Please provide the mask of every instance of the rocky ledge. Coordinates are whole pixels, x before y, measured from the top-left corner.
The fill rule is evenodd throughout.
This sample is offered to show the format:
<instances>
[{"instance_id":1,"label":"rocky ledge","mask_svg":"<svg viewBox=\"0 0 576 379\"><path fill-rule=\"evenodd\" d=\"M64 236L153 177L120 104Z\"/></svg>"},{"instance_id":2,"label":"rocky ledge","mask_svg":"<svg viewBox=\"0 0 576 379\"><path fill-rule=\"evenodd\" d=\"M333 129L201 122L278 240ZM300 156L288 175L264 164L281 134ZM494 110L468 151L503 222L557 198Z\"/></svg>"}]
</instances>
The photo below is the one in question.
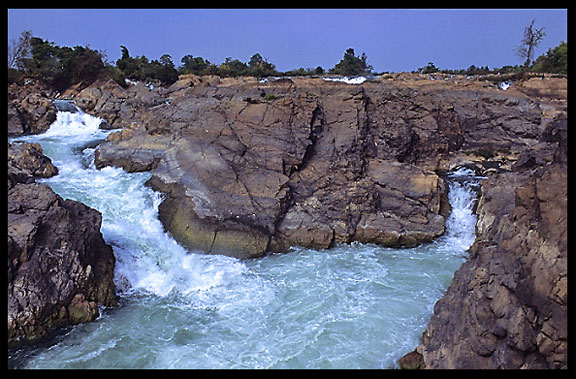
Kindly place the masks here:
<instances>
[{"instance_id":1,"label":"rocky ledge","mask_svg":"<svg viewBox=\"0 0 576 379\"><path fill-rule=\"evenodd\" d=\"M8 342L10 346L40 340L60 327L93 320L99 315L98 306L116 306L117 300L113 279L115 260L111 247L105 244L100 232L101 213L81 203L70 200L64 200L45 185L34 182L36 177L50 177L58 172L49 159L43 155L39 144L8 144Z\"/></svg>"}]
</instances>

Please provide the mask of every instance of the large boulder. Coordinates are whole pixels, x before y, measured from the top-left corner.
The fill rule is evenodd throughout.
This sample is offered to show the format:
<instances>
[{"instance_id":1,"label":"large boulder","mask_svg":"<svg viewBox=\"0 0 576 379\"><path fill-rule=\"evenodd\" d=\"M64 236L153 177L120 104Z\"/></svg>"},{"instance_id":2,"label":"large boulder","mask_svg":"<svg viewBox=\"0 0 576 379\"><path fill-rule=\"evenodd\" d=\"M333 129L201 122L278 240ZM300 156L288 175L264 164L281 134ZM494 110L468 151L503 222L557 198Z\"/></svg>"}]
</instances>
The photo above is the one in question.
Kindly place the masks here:
<instances>
[{"instance_id":1,"label":"large boulder","mask_svg":"<svg viewBox=\"0 0 576 379\"><path fill-rule=\"evenodd\" d=\"M34 143L8 143L8 179L13 185L19 182L24 183L34 182L35 177L47 178L58 174L58 169L52 163L50 159L44 155L40 144Z\"/></svg>"},{"instance_id":2,"label":"large boulder","mask_svg":"<svg viewBox=\"0 0 576 379\"><path fill-rule=\"evenodd\" d=\"M64 200L45 185L33 182L36 176L48 177L57 173L47 157L42 156L40 146L33 144L9 145L8 188L8 344L14 344L36 341L45 337L60 327L93 320L99 315L98 306L116 306L117 300L113 279L115 260L112 249L104 242L101 232L101 213L81 203L70 200Z\"/></svg>"},{"instance_id":3,"label":"large boulder","mask_svg":"<svg viewBox=\"0 0 576 379\"><path fill-rule=\"evenodd\" d=\"M54 95L53 91L36 82L31 81L23 86L12 84L8 86L8 135L38 134L46 131L56 119L57 110L52 101Z\"/></svg>"},{"instance_id":4,"label":"large boulder","mask_svg":"<svg viewBox=\"0 0 576 379\"><path fill-rule=\"evenodd\" d=\"M174 237L190 249L246 257L260 256L270 251L285 251L292 245L326 248L337 242L376 242L391 246L410 246L433 239L444 232L444 215L439 210L447 190L435 172L418 168L410 162L398 162L384 141L382 154L378 154L371 119L376 109L364 88L316 80L304 82L308 87L296 90L291 80L262 83L251 81L228 84L216 82L209 86L191 85L190 79L184 79L166 92L158 93L158 105L148 108L137 117L141 125L111 135L96 153L96 166L117 165L130 171L153 170L152 187L168 194L158 212L161 220ZM136 118L125 122L134 125Z\"/></svg>"}]
</instances>

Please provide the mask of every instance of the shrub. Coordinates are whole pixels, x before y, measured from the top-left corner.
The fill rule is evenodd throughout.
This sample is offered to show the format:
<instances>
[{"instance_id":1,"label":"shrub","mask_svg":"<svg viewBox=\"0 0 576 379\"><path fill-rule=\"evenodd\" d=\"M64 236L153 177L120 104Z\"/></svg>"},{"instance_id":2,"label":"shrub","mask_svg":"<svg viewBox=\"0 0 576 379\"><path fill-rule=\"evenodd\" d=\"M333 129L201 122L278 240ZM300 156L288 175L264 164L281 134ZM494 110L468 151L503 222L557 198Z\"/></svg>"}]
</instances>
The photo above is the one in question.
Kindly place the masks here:
<instances>
[{"instance_id":1,"label":"shrub","mask_svg":"<svg viewBox=\"0 0 576 379\"><path fill-rule=\"evenodd\" d=\"M329 70L330 73L339 75L348 76L353 76L366 75L370 74L373 67L367 64L367 58L365 53L362 53L360 57L356 57L353 47L346 50L346 51L341 61Z\"/></svg>"},{"instance_id":2,"label":"shrub","mask_svg":"<svg viewBox=\"0 0 576 379\"><path fill-rule=\"evenodd\" d=\"M568 68L568 61L567 42L562 42L554 48L550 48L545 55L538 57L532 67L532 71L541 72L561 74L567 74Z\"/></svg>"}]
</instances>

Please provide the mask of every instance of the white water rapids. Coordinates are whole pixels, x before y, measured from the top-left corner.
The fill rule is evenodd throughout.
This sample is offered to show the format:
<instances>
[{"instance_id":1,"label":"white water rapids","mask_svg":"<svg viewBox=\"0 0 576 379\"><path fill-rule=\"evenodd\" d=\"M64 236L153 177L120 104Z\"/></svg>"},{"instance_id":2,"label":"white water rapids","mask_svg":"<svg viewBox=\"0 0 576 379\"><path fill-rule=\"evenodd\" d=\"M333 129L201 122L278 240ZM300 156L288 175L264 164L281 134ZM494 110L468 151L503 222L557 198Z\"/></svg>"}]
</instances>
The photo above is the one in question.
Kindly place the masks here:
<instances>
[{"instance_id":1,"label":"white water rapids","mask_svg":"<svg viewBox=\"0 0 576 379\"><path fill-rule=\"evenodd\" d=\"M228 257L187 252L166 233L156 215L161 196L143 185L150 173L129 174L118 168L95 169L93 162L95 147L110 132L98 129L101 120L83 113L59 112L53 126L43 135L16 138L12 141L40 142L46 154L59 169L59 175L40 181L49 185L62 197L77 200L97 209L103 214L102 233L107 243L113 246L116 259L115 280L121 299L119 308L103 310L95 322L71 327L48 343L9 352L9 365L21 368L395 368L397 359L416 347L432 314L434 305L449 285L455 272L465 259L467 249L474 240L475 217L472 212L474 176L471 171L461 170L452 176L468 180L451 180L449 197L453 210L447 224L447 233L432 243L409 249L395 249L359 244L346 245L323 251L297 248L286 254L273 254L263 258L243 261Z\"/></svg>"}]
</instances>

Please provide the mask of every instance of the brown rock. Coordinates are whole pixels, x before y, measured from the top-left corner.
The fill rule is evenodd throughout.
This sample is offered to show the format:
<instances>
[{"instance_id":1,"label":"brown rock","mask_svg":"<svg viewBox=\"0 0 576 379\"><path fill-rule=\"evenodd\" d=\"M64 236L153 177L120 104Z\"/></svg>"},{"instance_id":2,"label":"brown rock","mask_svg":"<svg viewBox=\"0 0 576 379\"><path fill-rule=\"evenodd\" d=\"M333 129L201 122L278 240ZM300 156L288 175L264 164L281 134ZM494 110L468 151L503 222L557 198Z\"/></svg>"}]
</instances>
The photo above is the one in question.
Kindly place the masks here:
<instances>
[{"instance_id":1,"label":"brown rock","mask_svg":"<svg viewBox=\"0 0 576 379\"><path fill-rule=\"evenodd\" d=\"M407 354L400 359L398 363L399 363L401 369L420 369L424 368L424 362L421 354L415 351L414 351Z\"/></svg>"},{"instance_id":2,"label":"brown rock","mask_svg":"<svg viewBox=\"0 0 576 379\"><path fill-rule=\"evenodd\" d=\"M30 83L22 86L15 84L8 85L9 119L9 135L34 134L45 132L56 119L57 110L52 101L54 97L54 91L35 81L30 81Z\"/></svg>"},{"instance_id":3,"label":"brown rock","mask_svg":"<svg viewBox=\"0 0 576 379\"><path fill-rule=\"evenodd\" d=\"M554 164L532 171L497 175L484 184L479 206L478 237L471 250L471 257L456 273L452 284L443 298L438 301L420 347L423 353L426 368L567 368L566 346L567 310L564 299L567 269L566 225L567 217L566 210L567 188L566 165Z\"/></svg>"},{"instance_id":4,"label":"brown rock","mask_svg":"<svg viewBox=\"0 0 576 379\"><path fill-rule=\"evenodd\" d=\"M112 306L118 304L113 280L115 259L111 248L104 241L100 232L101 216L99 212L73 200L64 200L45 185L34 182L34 177L55 175L56 170L48 158L42 155L40 146L36 144L9 144L8 187L8 339L9 345L39 340L58 328L69 324L93 320L98 314L97 305Z\"/></svg>"},{"instance_id":5,"label":"brown rock","mask_svg":"<svg viewBox=\"0 0 576 379\"><path fill-rule=\"evenodd\" d=\"M36 143L33 144L27 143L18 144L14 143L8 143L8 172L9 184L13 184L20 182L32 182L34 177L38 177L47 178L58 174L58 169L54 166L49 158L43 155L42 147Z\"/></svg>"},{"instance_id":6,"label":"brown rock","mask_svg":"<svg viewBox=\"0 0 576 379\"><path fill-rule=\"evenodd\" d=\"M404 366L432 368L565 368L567 364L567 169L566 79L527 80L501 92L491 77L430 80L427 75L394 74L355 86L309 78L262 83L253 78L228 78L184 77L168 89L150 89L142 85L123 88L111 81L69 92L76 103L124 131L110 136L97 152L97 165L118 165L131 171L154 170L150 185L168 195L160 207L160 218L177 239L192 249L245 257L259 256L269 251L283 251L294 245L324 248L338 242L372 242L390 246L409 246L431 240L443 232L446 212L446 187L437 174L462 165L478 168L490 178L483 183L478 206L477 239L444 297L437 302L430 322L416 351L402 361ZM9 203L9 213L14 221L8 243L14 262L32 260L35 254L24 235L37 235L42 214L56 207L59 201L37 188L37 195ZM27 130L26 120L35 118L32 108L22 112L24 101L37 107L39 120L47 113L39 94L13 89L9 98L10 130ZM72 313L89 318L92 298L78 296ZM70 318L69 302L54 310L60 319ZM10 267L9 278L18 286L19 280ZM79 294L70 292L69 301Z\"/></svg>"},{"instance_id":7,"label":"brown rock","mask_svg":"<svg viewBox=\"0 0 576 379\"><path fill-rule=\"evenodd\" d=\"M80 203L70 200L63 200L48 187L38 183L26 184L18 183L8 191L8 343L34 341L44 337L57 328L68 324L92 320L98 313L96 305L113 306L117 304L113 276L115 259L112 250L104 241L100 232L101 215L96 211ZM63 313L62 306L69 311Z\"/></svg>"},{"instance_id":8,"label":"brown rock","mask_svg":"<svg viewBox=\"0 0 576 379\"><path fill-rule=\"evenodd\" d=\"M154 170L153 188L169 193L160 215L164 225L182 242L186 238L188 247L214 252L212 240L233 241L243 232L256 250L247 255L258 256L267 251L283 251L294 245L322 248L337 242L374 242L389 246L411 246L432 240L444 232L444 218L447 214L446 187L434 171L459 162L468 155L482 167L488 156L496 161L485 163L490 169L507 164L503 161L536 145L547 124L542 122L541 106L519 91L504 93L496 88L477 83L463 85L425 80L410 82L367 82L359 86L326 82L320 79L293 79L289 81L261 83L251 78L230 79L214 81L208 78L184 77L167 90L149 90L142 86L133 86L123 91L108 91L105 104L122 104L123 112L114 107L116 120L127 127L122 133L110 136L96 154L97 166L116 165L131 171ZM100 87L83 89L82 96L104 90ZM182 191L173 191L173 184L183 185ZM177 206L187 210L184 219L182 210L168 208ZM223 244L217 250L231 252ZM96 95L94 103L102 100Z\"/></svg>"}]
</instances>

